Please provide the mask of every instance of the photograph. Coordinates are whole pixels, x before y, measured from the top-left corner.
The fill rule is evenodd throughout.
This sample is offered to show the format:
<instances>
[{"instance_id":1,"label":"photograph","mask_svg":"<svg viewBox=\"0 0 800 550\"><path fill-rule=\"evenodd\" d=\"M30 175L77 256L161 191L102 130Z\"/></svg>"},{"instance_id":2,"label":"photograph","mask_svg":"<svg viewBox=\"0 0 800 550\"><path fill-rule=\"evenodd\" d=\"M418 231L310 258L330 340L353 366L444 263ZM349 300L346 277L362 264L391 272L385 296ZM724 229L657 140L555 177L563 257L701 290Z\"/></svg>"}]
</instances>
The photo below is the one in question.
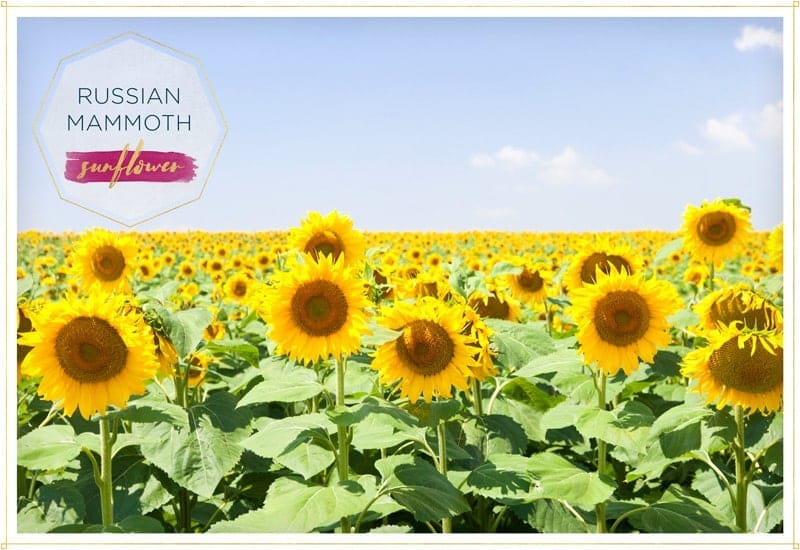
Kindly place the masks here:
<instances>
[{"instance_id":1,"label":"photograph","mask_svg":"<svg viewBox=\"0 0 800 550\"><path fill-rule=\"evenodd\" d=\"M6 422L5 545L95 544L495 545L588 548L593 544L795 548L793 338L784 353L784 327L793 332L796 1L764 7L450 6L72 7L3 4L6 33Z\"/></svg>"}]
</instances>

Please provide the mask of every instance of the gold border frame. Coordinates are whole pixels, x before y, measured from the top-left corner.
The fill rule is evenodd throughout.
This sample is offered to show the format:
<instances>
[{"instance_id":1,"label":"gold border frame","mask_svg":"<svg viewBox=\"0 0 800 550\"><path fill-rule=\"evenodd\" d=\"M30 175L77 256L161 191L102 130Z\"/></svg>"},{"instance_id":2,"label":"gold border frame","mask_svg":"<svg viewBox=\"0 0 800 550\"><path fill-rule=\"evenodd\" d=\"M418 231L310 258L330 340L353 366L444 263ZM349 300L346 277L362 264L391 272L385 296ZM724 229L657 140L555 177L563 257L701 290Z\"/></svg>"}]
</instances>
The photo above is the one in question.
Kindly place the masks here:
<instances>
[{"instance_id":1,"label":"gold border frame","mask_svg":"<svg viewBox=\"0 0 800 550\"><path fill-rule=\"evenodd\" d=\"M797 143L797 22L800 0L789 0L772 4L749 5L737 4L698 4L694 3L674 4L550 4L500 4L476 3L459 5L447 4L366 4L362 5L342 4L137 4L130 5L52 4L26 4L0 0L0 7L3 12L5 36L5 116L7 122L9 109L8 90L9 86L8 45L9 8L34 9L90 9L95 10L118 9L132 10L143 9L202 9L206 10L225 9L271 10L280 9L385 9L389 10L406 9L422 10L429 9L539 9L543 10L558 9L685 9L689 10L710 9L791 9L792 41L792 111L793 115L791 135L792 154L791 171L791 238L793 243L791 261L786 256L785 265L792 265L791 273L795 278L791 282L793 302L792 306L796 308L797 299L794 294L797 264L796 243L797 230L794 218L796 207ZM8 510L3 521L5 528L0 550L16 546L23 547L50 546L69 547L139 545L144 544L155 546L181 546L190 545L219 547L224 546L278 547L311 546L402 546L421 544L436 546L479 546L495 544L511 547L523 546L530 547L563 547L650 546L651 542L637 541L620 542L615 535L614 540L602 541L592 534L574 536L581 541L560 542L546 541L537 542L534 535L529 543L503 539L503 535L496 535L500 540L489 543L470 541L468 535L451 535L456 541L442 541L430 542L425 534L423 540L403 542L379 541L359 541L354 538L346 540L322 540L327 535L313 535L295 538L299 540L268 542L236 541L199 541L195 537L208 535L177 535L183 539L168 542L100 541L84 541L61 540L57 542L9 542ZM791 524L791 542L738 542L729 539L752 535L732 534L721 535L721 540L710 542L697 542L693 539L690 547L767 547L800 549L800 543L797 539L797 526L795 520L800 518L800 512L797 508L797 496L791 486L794 518L788 518L784 510L784 523L788 519ZM9 239L8 204L8 183L9 179L8 158L9 128L6 123L5 134L5 192L6 212L5 227L7 244ZM688 542L660 541L654 544L666 547L689 546ZM5 453L5 481L8 488L10 479L8 448ZM797 380L792 388L794 415L797 411ZM796 459L792 464L792 482L796 484L798 468ZM217 151L218 155L228 131L227 121L223 118L225 133ZM795 366L796 355L793 345L789 365ZM7 351L10 344L7 329L4 340ZM4 382L4 395L8 395L8 376ZM5 266L8 275L9 259L6 253ZM792 322L792 337L794 342L796 328ZM784 476L784 494L788 484ZM10 315L8 306L6 312L6 322ZM790 533L786 530L778 536L784 536ZM784 65L788 57L784 50ZM784 196L784 211L788 198ZM222 112L217 101L220 117ZM179 52L189 58L193 56ZM790 240L787 233L784 240Z\"/></svg>"}]
</instances>

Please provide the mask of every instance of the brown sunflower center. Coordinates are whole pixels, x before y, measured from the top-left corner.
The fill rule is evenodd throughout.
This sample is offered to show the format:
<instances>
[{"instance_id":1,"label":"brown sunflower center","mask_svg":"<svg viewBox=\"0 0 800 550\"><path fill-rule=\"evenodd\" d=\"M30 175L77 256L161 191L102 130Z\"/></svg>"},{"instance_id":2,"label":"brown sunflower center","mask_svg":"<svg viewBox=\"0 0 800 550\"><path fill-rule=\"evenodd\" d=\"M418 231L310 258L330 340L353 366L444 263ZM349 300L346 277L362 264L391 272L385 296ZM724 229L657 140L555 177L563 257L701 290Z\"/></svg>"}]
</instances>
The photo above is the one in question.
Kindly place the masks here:
<instances>
[{"instance_id":1,"label":"brown sunflower center","mask_svg":"<svg viewBox=\"0 0 800 550\"><path fill-rule=\"evenodd\" d=\"M538 271L539 270L532 272L526 268L524 268L523 272L516 276L516 280L520 287L530 292L535 292L540 290L543 286L544 282Z\"/></svg>"},{"instance_id":2,"label":"brown sunflower center","mask_svg":"<svg viewBox=\"0 0 800 550\"><path fill-rule=\"evenodd\" d=\"M95 276L104 281L110 282L119 279L125 268L125 259L121 251L110 245L105 245L96 249L92 257L92 266Z\"/></svg>"},{"instance_id":3,"label":"brown sunflower center","mask_svg":"<svg viewBox=\"0 0 800 550\"><path fill-rule=\"evenodd\" d=\"M504 320L509 319L510 309L508 303L500 301L496 295L497 294L492 293L485 302L482 298L474 298L470 301L470 305L475 312L482 318L492 318Z\"/></svg>"},{"instance_id":4,"label":"brown sunflower center","mask_svg":"<svg viewBox=\"0 0 800 550\"><path fill-rule=\"evenodd\" d=\"M396 351L403 363L417 373L426 376L432 376L444 370L454 356L454 344L445 329L435 322L428 320L414 320L406 326L401 336L395 341Z\"/></svg>"},{"instance_id":5,"label":"brown sunflower center","mask_svg":"<svg viewBox=\"0 0 800 550\"><path fill-rule=\"evenodd\" d=\"M320 255L332 257L334 261L337 260L344 250L344 245L338 235L332 231L326 230L315 234L307 241L304 251L311 255L315 260L319 260Z\"/></svg>"},{"instance_id":6,"label":"brown sunflower center","mask_svg":"<svg viewBox=\"0 0 800 550\"><path fill-rule=\"evenodd\" d=\"M111 379L125 368L128 353L128 349L119 333L106 320L94 317L79 317L70 321L59 330L55 343L55 355L61 367L68 376L81 383L103 382Z\"/></svg>"},{"instance_id":7,"label":"brown sunflower center","mask_svg":"<svg viewBox=\"0 0 800 550\"><path fill-rule=\"evenodd\" d=\"M242 281L236 281L233 286L232 291L235 296L240 297L244 297L247 293L247 286L246 282Z\"/></svg>"},{"instance_id":8,"label":"brown sunflower center","mask_svg":"<svg viewBox=\"0 0 800 550\"><path fill-rule=\"evenodd\" d=\"M754 354L750 341L741 350L738 346L738 338L734 337L726 342L711 354L709 361L709 370L716 380L728 387L750 393L762 393L770 391L782 384L783 378L783 347L776 347L774 355L767 350L759 339Z\"/></svg>"},{"instance_id":9,"label":"brown sunflower center","mask_svg":"<svg viewBox=\"0 0 800 550\"><path fill-rule=\"evenodd\" d=\"M346 323L348 311L348 304L345 294L336 284L326 280L315 280L301 284L292 297L291 305L292 317L297 326L307 333L313 336L327 336L335 333Z\"/></svg>"},{"instance_id":10,"label":"brown sunflower center","mask_svg":"<svg viewBox=\"0 0 800 550\"><path fill-rule=\"evenodd\" d=\"M596 303L593 321L598 334L602 340L615 346L624 347L639 340L646 333L649 326L650 312L647 304L644 298L634 291L613 291L602 298Z\"/></svg>"},{"instance_id":11,"label":"brown sunflower center","mask_svg":"<svg viewBox=\"0 0 800 550\"><path fill-rule=\"evenodd\" d=\"M581 267L581 280L587 284L595 284L596 270L598 267L603 274L608 274L611 270L611 265L618 271L626 270L630 275L632 272L632 268L629 262L623 257L616 255L608 255L602 252L597 252L590 255L584 262Z\"/></svg>"},{"instance_id":12,"label":"brown sunflower center","mask_svg":"<svg viewBox=\"0 0 800 550\"><path fill-rule=\"evenodd\" d=\"M710 212L702 216L696 225L697 235L706 245L713 246L721 246L726 244L734 237L736 230L736 222L734 216L727 212Z\"/></svg>"},{"instance_id":13,"label":"brown sunflower center","mask_svg":"<svg viewBox=\"0 0 800 550\"><path fill-rule=\"evenodd\" d=\"M767 302L764 302L759 305L748 307L744 302L741 295L733 295L720 300L715 301L709 310L709 316L712 322L716 324L720 322L727 325L735 321L742 321L746 327L761 330L771 330L777 328L777 310Z\"/></svg>"}]
</instances>

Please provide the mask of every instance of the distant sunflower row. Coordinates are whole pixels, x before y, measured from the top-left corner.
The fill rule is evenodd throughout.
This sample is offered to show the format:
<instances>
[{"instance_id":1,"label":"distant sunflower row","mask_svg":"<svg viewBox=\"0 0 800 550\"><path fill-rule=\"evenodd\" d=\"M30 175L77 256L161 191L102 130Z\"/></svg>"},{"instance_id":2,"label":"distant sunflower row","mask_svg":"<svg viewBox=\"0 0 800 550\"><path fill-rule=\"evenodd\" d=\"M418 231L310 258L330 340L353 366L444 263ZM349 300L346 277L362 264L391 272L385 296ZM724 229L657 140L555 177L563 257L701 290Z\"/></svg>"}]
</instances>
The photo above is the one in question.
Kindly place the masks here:
<instances>
[{"instance_id":1,"label":"distant sunflower row","mask_svg":"<svg viewBox=\"0 0 800 550\"><path fill-rule=\"evenodd\" d=\"M685 357L683 374L697 380L696 389L721 406L736 403L751 409L776 410L782 405L782 324L780 306L755 289L760 280L782 272L782 226L769 233L753 233L748 210L735 200L718 200L687 208L680 233L636 232L598 235L476 232L445 234L421 233L364 233L353 228L353 220L339 213L311 213L290 232L118 234L99 229L86 232L70 247L72 235L20 234L18 278L30 283L19 304L20 375L39 378L39 393L46 399L61 403L67 415L78 409L85 418L110 406L124 407L130 396L143 393L147 380L170 373L181 360L200 374L211 359L200 354L178 358L167 336L142 315L136 296L173 280L179 283L170 299L177 311L197 306L213 313L204 337L211 341L226 331L220 315L228 321L254 312L268 326L264 338L275 344L275 352L306 364L341 360L365 350L363 339L378 327L391 336L367 351L382 383L411 400L448 397L497 372L488 318L523 323L543 322L555 338L575 334L586 364L612 375L621 370L629 374L677 336L668 318L681 309L695 309L702 323L691 330L697 348Z\"/></svg>"}]
</instances>

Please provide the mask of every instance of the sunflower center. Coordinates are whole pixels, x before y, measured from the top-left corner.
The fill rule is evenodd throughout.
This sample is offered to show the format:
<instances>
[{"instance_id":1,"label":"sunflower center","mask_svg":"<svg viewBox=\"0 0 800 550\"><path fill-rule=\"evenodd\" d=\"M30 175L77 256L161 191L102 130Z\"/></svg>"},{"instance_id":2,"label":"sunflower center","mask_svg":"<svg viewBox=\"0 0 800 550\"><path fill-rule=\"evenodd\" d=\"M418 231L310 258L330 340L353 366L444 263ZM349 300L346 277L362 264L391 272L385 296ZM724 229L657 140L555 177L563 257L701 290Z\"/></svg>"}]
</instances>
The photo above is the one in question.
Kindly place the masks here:
<instances>
[{"instance_id":1,"label":"sunflower center","mask_svg":"<svg viewBox=\"0 0 800 550\"><path fill-rule=\"evenodd\" d=\"M603 274L608 274L611 270L611 265L618 271L626 270L629 274L632 273L632 268L629 262L623 257L616 255L608 255L602 252L597 252L592 254L586 259L581 267L581 280L587 284L595 284L596 270L598 267Z\"/></svg>"},{"instance_id":2,"label":"sunflower center","mask_svg":"<svg viewBox=\"0 0 800 550\"><path fill-rule=\"evenodd\" d=\"M400 359L415 372L424 376L432 376L444 370L454 356L454 344L445 329L435 322L428 320L414 320L406 326L401 337L395 341L396 351Z\"/></svg>"},{"instance_id":3,"label":"sunflower center","mask_svg":"<svg viewBox=\"0 0 800 550\"><path fill-rule=\"evenodd\" d=\"M635 292L631 291L613 291L599 300L595 306L594 323L597 332L601 339L610 344L621 348L637 341L646 333L649 326L650 312L647 304L644 298Z\"/></svg>"},{"instance_id":4,"label":"sunflower center","mask_svg":"<svg viewBox=\"0 0 800 550\"><path fill-rule=\"evenodd\" d=\"M749 341L741 350L738 346L738 338L731 338L711 354L709 361L709 370L716 380L728 387L749 393L763 393L774 389L783 382L783 350L780 346L775 348L775 354L770 353L758 339L754 353Z\"/></svg>"},{"instance_id":5,"label":"sunflower center","mask_svg":"<svg viewBox=\"0 0 800 550\"><path fill-rule=\"evenodd\" d=\"M122 252L113 246L105 245L98 248L94 253L92 257L92 266L94 274L100 279L104 281L116 281L122 274L125 267L125 260Z\"/></svg>"},{"instance_id":6,"label":"sunflower center","mask_svg":"<svg viewBox=\"0 0 800 550\"><path fill-rule=\"evenodd\" d=\"M698 237L706 244L710 246L721 246L727 243L734 237L736 229L736 222L734 216L727 212L711 212L702 216L698 222L696 227Z\"/></svg>"},{"instance_id":7,"label":"sunflower center","mask_svg":"<svg viewBox=\"0 0 800 550\"><path fill-rule=\"evenodd\" d=\"M326 280L317 280L303 283L297 290L292 298L291 306L292 316L295 323L308 334L315 336L327 336L335 333L346 323L348 311L348 302L342 290L335 284Z\"/></svg>"},{"instance_id":8,"label":"sunflower center","mask_svg":"<svg viewBox=\"0 0 800 550\"><path fill-rule=\"evenodd\" d=\"M79 317L70 321L59 330L55 343L55 355L60 365L66 374L75 380L82 383L103 382L111 379L124 369L128 353L128 349L119 333L106 320L94 317Z\"/></svg>"},{"instance_id":9,"label":"sunflower center","mask_svg":"<svg viewBox=\"0 0 800 550\"><path fill-rule=\"evenodd\" d=\"M305 252L311 255L315 260L319 260L320 255L332 257L335 262L344 250L344 246L338 235L334 231L325 230L312 236L308 241L305 247Z\"/></svg>"},{"instance_id":10,"label":"sunflower center","mask_svg":"<svg viewBox=\"0 0 800 550\"><path fill-rule=\"evenodd\" d=\"M247 284L242 281L236 281L233 287L233 294L238 297L244 297L247 292Z\"/></svg>"},{"instance_id":11,"label":"sunflower center","mask_svg":"<svg viewBox=\"0 0 800 550\"><path fill-rule=\"evenodd\" d=\"M517 283L524 289L531 292L535 292L541 289L544 282L538 271L532 272L525 268L517 277Z\"/></svg>"},{"instance_id":12,"label":"sunflower center","mask_svg":"<svg viewBox=\"0 0 800 550\"><path fill-rule=\"evenodd\" d=\"M470 305L479 316L483 318L492 318L504 320L508 319L510 311L508 304L499 300L496 294L492 293L485 302L480 299L474 299L470 301Z\"/></svg>"}]
</instances>

